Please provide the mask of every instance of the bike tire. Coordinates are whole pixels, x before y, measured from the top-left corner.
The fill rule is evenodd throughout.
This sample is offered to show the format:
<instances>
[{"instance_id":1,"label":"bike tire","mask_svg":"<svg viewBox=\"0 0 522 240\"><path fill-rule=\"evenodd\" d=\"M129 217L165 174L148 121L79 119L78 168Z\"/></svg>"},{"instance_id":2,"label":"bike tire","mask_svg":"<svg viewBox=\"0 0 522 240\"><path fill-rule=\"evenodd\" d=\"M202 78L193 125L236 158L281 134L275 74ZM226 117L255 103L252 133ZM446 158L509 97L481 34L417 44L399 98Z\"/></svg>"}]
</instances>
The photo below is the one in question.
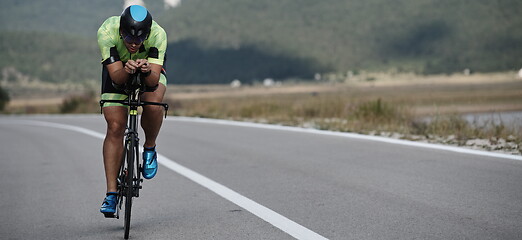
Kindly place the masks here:
<instances>
[{"instance_id":1,"label":"bike tire","mask_svg":"<svg viewBox=\"0 0 522 240\"><path fill-rule=\"evenodd\" d=\"M117 181L118 195L118 199L116 211L116 218L119 219L120 213L120 209L121 211L123 205L123 201L126 191L125 193L126 173L127 169L126 165L126 161L127 143L126 143L123 150L120 168L118 175Z\"/></svg>"},{"instance_id":2,"label":"bike tire","mask_svg":"<svg viewBox=\"0 0 522 240\"><path fill-rule=\"evenodd\" d=\"M128 146L127 151L127 176L125 180L127 188L125 194L125 206L124 229L124 239L129 239L130 227L131 215L133 194L134 182L133 184L134 172L135 151L134 144L135 146L135 141L134 137L130 137L130 143L126 146Z\"/></svg>"}]
</instances>

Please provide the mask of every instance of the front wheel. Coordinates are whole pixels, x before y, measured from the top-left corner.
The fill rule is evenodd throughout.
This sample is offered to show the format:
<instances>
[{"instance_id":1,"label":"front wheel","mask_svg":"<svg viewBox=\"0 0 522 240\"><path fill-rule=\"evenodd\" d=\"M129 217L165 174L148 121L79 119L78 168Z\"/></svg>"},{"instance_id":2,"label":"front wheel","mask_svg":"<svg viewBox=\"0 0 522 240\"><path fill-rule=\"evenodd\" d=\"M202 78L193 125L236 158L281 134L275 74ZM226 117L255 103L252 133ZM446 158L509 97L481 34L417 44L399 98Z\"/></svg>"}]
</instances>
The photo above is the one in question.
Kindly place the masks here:
<instances>
[{"instance_id":1,"label":"front wheel","mask_svg":"<svg viewBox=\"0 0 522 240\"><path fill-rule=\"evenodd\" d=\"M131 213L132 203L132 196L128 196L127 194L125 202L125 209L124 228L124 239L128 239L129 238L130 226Z\"/></svg>"},{"instance_id":2,"label":"front wheel","mask_svg":"<svg viewBox=\"0 0 522 240\"><path fill-rule=\"evenodd\" d=\"M125 184L126 186L124 195L125 197L125 205L124 228L124 239L129 239L130 226L131 214L133 193L134 183L133 181L134 177L134 170L135 152L134 154L135 148L134 149L135 142L135 138L130 138L130 144L127 144L126 159L127 170L127 174L125 180Z\"/></svg>"}]
</instances>

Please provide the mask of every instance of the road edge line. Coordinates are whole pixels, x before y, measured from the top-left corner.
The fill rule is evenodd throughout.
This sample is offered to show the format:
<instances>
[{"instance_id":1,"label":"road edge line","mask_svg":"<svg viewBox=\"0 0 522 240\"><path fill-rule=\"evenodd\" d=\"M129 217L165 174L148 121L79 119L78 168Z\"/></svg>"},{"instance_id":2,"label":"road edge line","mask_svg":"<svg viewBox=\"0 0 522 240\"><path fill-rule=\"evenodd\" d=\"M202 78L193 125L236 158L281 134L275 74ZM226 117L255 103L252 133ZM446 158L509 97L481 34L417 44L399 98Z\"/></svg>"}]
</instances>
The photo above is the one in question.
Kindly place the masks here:
<instances>
[{"instance_id":1,"label":"road edge line","mask_svg":"<svg viewBox=\"0 0 522 240\"><path fill-rule=\"evenodd\" d=\"M264 129L277 130L295 132L308 133L320 135L334 136L347 138L364 140L382 142L393 144L417 147L447 151L467 154L492 157L522 161L522 156L505 154L504 153L490 152L459 147L429 143L410 141L406 140L389 138L378 136L365 135L356 133L328 131L310 128L306 128L287 126L275 125L259 123L245 122L226 120L188 117L172 117L167 121L178 121L202 123L246 127Z\"/></svg>"}]
</instances>

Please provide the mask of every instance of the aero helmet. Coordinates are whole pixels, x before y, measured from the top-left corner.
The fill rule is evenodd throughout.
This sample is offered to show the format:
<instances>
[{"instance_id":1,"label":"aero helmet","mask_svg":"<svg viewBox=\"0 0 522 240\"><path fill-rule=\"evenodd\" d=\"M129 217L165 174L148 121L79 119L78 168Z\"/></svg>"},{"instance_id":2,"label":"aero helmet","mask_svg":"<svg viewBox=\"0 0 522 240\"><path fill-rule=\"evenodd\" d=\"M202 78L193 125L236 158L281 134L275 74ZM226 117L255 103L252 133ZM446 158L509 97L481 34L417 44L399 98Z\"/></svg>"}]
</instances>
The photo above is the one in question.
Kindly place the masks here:
<instances>
[{"instance_id":1,"label":"aero helmet","mask_svg":"<svg viewBox=\"0 0 522 240\"><path fill-rule=\"evenodd\" d=\"M138 5L131 5L124 10L121 15L120 20L120 30L125 41L129 42L133 42L138 44L144 41L149 35L152 23L152 16L145 7Z\"/></svg>"}]
</instances>

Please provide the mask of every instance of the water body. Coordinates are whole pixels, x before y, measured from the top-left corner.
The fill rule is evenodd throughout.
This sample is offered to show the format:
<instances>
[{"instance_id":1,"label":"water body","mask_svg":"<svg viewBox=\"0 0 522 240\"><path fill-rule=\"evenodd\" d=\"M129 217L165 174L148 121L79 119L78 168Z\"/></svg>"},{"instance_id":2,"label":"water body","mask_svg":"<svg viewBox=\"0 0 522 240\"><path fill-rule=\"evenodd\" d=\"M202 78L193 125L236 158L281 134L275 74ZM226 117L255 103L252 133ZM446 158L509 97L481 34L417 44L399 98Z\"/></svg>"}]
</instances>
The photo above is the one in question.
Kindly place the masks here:
<instances>
[{"instance_id":1,"label":"water body","mask_svg":"<svg viewBox=\"0 0 522 240\"><path fill-rule=\"evenodd\" d=\"M493 125L502 125L510 127L511 126L521 128L522 126L522 111L517 111L513 112L496 112L488 113L466 114L462 116L470 123L475 124L479 126L495 124Z\"/></svg>"}]
</instances>

